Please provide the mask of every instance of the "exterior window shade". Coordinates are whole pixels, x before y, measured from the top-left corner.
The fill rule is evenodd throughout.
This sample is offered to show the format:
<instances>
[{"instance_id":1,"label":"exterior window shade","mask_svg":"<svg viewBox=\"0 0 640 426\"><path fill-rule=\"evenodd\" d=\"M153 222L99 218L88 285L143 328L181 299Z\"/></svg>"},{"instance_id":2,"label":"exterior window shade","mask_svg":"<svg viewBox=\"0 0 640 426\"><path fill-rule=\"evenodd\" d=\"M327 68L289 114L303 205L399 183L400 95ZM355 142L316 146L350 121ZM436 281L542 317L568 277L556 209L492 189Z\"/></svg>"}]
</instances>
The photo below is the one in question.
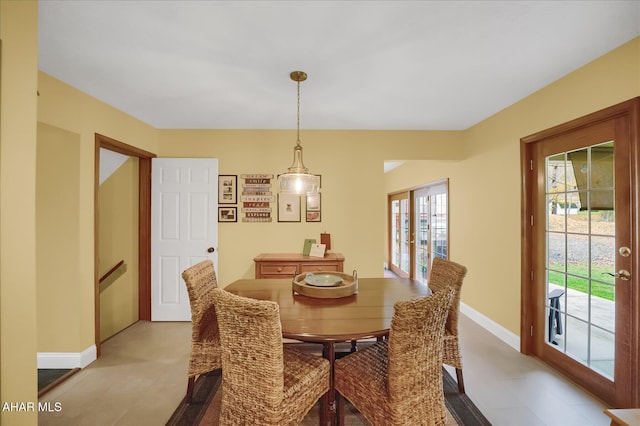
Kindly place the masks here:
<instances>
[{"instance_id":1,"label":"exterior window shade","mask_svg":"<svg viewBox=\"0 0 640 426\"><path fill-rule=\"evenodd\" d=\"M580 211L589 210L595 211L600 210L614 210L614 169L613 146L612 141L604 144L588 148L583 150L567 153L567 157L571 164L574 172L575 180L580 200Z\"/></svg>"}]
</instances>

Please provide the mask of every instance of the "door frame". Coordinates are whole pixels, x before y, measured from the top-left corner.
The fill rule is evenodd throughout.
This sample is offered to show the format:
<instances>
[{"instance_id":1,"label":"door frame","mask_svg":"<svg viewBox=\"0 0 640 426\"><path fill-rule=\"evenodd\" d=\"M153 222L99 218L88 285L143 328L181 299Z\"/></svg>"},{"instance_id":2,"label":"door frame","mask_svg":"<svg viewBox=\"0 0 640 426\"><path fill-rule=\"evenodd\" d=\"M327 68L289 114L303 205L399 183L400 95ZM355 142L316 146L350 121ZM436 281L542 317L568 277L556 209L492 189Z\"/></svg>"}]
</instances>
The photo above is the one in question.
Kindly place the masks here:
<instances>
[{"instance_id":1,"label":"door frame","mask_svg":"<svg viewBox=\"0 0 640 426\"><path fill-rule=\"evenodd\" d=\"M617 303L629 303L630 317L627 324L616 321L616 329L628 328L629 338L625 345L616 344L616 353L623 351L629 353L629 365L624 366L627 371L638 371L640 367L640 292L638 285L640 274L640 117L640 97L632 99L520 139L521 175L521 310L520 349L523 354L534 355L540 353L542 343L540 335L544 333L544 318L538 318L544 299L534 284L535 259L545 247L536 243L532 222L535 218L533 208L535 204L533 199L540 176L533 172L536 146L535 142L568 133L610 120L619 119L616 130L628 135L630 147L630 202L633 207L630 223L630 232L633 237L632 255L630 259L632 279L629 283L628 298L616 298ZM599 391L602 386L596 379L581 384L608 403L621 408L640 406L640 378L633 374L621 390L617 385L615 395L606 395Z\"/></svg>"},{"instance_id":2,"label":"door frame","mask_svg":"<svg viewBox=\"0 0 640 426\"><path fill-rule=\"evenodd\" d=\"M100 147L125 155L138 158L139 177L138 182L138 201L139 205L138 218L138 241L139 245L138 260L138 266L139 320L151 320L151 314L151 193L151 159L157 157L153 153L137 148L101 134L95 133L94 144L94 157L95 161L94 174L94 314L96 355L100 358L100 296L98 262L99 252L99 211Z\"/></svg>"}]
</instances>

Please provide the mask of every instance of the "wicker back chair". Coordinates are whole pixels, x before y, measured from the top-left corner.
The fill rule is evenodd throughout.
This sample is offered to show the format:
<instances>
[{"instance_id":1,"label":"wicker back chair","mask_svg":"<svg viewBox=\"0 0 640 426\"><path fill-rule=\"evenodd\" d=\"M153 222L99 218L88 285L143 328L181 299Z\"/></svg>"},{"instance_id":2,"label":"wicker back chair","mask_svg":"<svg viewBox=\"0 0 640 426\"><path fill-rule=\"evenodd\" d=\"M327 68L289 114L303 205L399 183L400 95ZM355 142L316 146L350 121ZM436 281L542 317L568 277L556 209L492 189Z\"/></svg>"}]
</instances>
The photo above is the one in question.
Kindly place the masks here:
<instances>
[{"instance_id":1,"label":"wicker back chair","mask_svg":"<svg viewBox=\"0 0 640 426\"><path fill-rule=\"evenodd\" d=\"M191 402L195 380L197 376L222 367L220 341L216 316L212 293L213 289L217 287L217 282L213 262L209 260L205 260L190 267L183 272L182 277L186 284L190 301L192 324L192 332L191 353L188 370L188 378L187 393L185 398L186 402Z\"/></svg>"},{"instance_id":2,"label":"wicker back chair","mask_svg":"<svg viewBox=\"0 0 640 426\"><path fill-rule=\"evenodd\" d=\"M444 425L446 421L446 412L443 389L442 354L445 321L454 296L453 290L443 290L425 298L396 302L388 340L381 341L336 361L334 365L334 380L337 393L339 422L343 425L344 411L344 398L348 399L372 425Z\"/></svg>"},{"instance_id":3,"label":"wicker back chair","mask_svg":"<svg viewBox=\"0 0 640 426\"><path fill-rule=\"evenodd\" d=\"M446 324L445 333L443 363L455 367L459 393L465 393L462 371L462 361L459 342L458 331L458 322L461 290L462 284L467 271L466 267L451 261L439 258L434 258L428 281L429 288L434 292L447 288L453 288L455 292L454 301L450 309Z\"/></svg>"},{"instance_id":4,"label":"wicker back chair","mask_svg":"<svg viewBox=\"0 0 640 426\"><path fill-rule=\"evenodd\" d=\"M330 384L330 365L327 359L283 347L282 335L278 304L270 301L260 301L235 295L221 289L215 289L214 296L222 346L222 398L220 414L220 425L254 424L259 425L297 425L322 396L323 409L327 403L327 394Z\"/></svg>"}]
</instances>

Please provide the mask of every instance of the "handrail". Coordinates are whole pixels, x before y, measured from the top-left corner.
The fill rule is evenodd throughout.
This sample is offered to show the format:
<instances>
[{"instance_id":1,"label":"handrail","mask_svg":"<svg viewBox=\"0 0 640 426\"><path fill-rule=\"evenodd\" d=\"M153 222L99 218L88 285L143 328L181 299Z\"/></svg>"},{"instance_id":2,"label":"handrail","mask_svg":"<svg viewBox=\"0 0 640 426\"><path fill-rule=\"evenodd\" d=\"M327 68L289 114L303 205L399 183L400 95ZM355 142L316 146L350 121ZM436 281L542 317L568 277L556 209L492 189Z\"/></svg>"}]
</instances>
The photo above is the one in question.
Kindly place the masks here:
<instances>
[{"instance_id":1,"label":"handrail","mask_svg":"<svg viewBox=\"0 0 640 426\"><path fill-rule=\"evenodd\" d=\"M119 262L102 276L99 279L99 283L101 283L105 280L112 274L121 266L124 264L124 260L122 260Z\"/></svg>"}]
</instances>

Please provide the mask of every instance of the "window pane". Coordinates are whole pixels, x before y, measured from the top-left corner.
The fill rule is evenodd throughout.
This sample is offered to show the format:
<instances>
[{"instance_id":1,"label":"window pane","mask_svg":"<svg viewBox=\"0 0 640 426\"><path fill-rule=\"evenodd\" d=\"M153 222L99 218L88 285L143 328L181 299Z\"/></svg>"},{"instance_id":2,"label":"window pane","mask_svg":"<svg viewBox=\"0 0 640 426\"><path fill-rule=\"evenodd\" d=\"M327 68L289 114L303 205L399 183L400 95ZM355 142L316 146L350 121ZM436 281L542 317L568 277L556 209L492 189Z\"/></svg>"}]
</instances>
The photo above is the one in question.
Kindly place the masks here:
<instances>
[{"instance_id":1,"label":"window pane","mask_svg":"<svg viewBox=\"0 0 640 426\"><path fill-rule=\"evenodd\" d=\"M586 365L588 362L588 349L589 347L588 342L589 330L588 323L574 318L570 316L566 316L566 327L564 337L566 345L565 352Z\"/></svg>"},{"instance_id":2,"label":"window pane","mask_svg":"<svg viewBox=\"0 0 640 426\"><path fill-rule=\"evenodd\" d=\"M603 188L612 189L614 186L614 161L613 143L608 143L592 147L591 148L590 168L591 182L590 188L594 189L599 189Z\"/></svg>"},{"instance_id":3,"label":"window pane","mask_svg":"<svg viewBox=\"0 0 640 426\"><path fill-rule=\"evenodd\" d=\"M548 244L548 258L547 256L548 264L548 268L555 271L564 272L566 263L565 252L565 233L555 233L551 232L547 234ZM556 279L550 282L554 282L559 284Z\"/></svg>"},{"instance_id":4,"label":"window pane","mask_svg":"<svg viewBox=\"0 0 640 426\"><path fill-rule=\"evenodd\" d=\"M566 202L565 193L547 194L548 217L547 226L548 231L556 231L565 232L565 224L566 220L563 208Z\"/></svg>"}]
</instances>

